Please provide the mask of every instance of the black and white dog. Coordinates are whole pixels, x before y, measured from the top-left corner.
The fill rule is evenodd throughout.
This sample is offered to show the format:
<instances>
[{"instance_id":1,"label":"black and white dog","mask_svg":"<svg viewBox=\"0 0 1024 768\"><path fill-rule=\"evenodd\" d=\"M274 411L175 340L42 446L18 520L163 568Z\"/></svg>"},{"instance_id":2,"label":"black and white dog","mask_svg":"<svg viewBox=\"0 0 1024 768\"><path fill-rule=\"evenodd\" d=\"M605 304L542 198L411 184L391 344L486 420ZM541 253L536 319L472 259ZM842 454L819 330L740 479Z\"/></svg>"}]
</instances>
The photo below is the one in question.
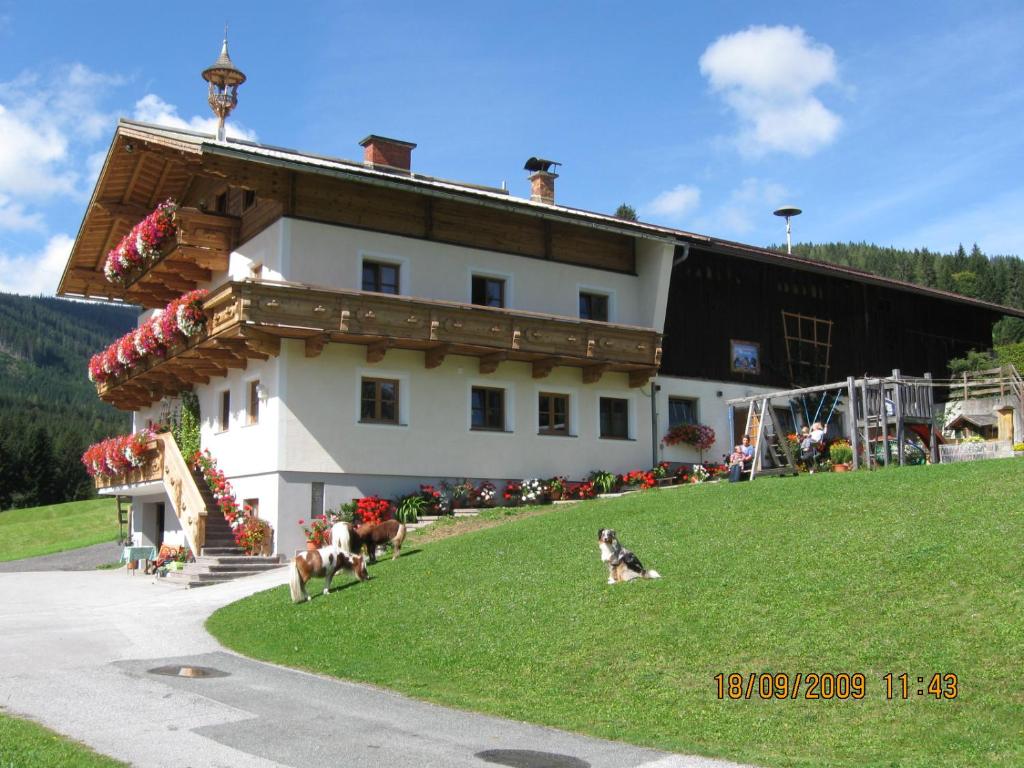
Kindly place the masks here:
<instances>
[{"instance_id":1,"label":"black and white dog","mask_svg":"<svg viewBox=\"0 0 1024 768\"><path fill-rule=\"evenodd\" d=\"M634 553L623 547L617 538L616 532L612 529L600 529L598 536L599 546L602 561L608 564L609 570L608 584L613 584L638 578L655 579L660 578L660 574L654 570L645 569Z\"/></svg>"}]
</instances>

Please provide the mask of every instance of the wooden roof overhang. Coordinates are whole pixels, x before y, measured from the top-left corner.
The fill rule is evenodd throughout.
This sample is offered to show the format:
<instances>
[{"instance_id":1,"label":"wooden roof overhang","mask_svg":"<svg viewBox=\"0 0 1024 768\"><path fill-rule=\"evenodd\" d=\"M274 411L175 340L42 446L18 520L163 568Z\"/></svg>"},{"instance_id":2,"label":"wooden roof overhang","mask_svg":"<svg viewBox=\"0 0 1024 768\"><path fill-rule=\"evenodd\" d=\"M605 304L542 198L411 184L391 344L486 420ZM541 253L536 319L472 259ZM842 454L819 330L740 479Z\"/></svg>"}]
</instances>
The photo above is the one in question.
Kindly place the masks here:
<instances>
[{"instance_id":1,"label":"wooden roof overhang","mask_svg":"<svg viewBox=\"0 0 1024 768\"><path fill-rule=\"evenodd\" d=\"M132 291L106 281L103 269L107 254L133 226L166 199L185 200L200 174L209 177L201 168L200 146L199 142L176 139L172 134L158 135L122 122L116 131L56 294L130 302L139 301ZM159 306L160 299L154 298L151 306Z\"/></svg>"},{"instance_id":2,"label":"wooden roof overhang","mask_svg":"<svg viewBox=\"0 0 1024 768\"><path fill-rule=\"evenodd\" d=\"M641 386L656 374L661 358L661 335L653 329L411 297L346 290L334 290L266 281L230 282L214 290L204 304L208 320L204 334L152 361L97 387L100 397L121 409L135 410L237 368L245 368L249 359L279 355L281 338L302 340L306 357L317 357L328 342L363 345L368 363L380 362L390 349L423 351L425 368L437 368L449 354L478 358L480 374L493 373L504 360L531 363L533 378L544 378L556 365L580 368L583 383L596 383L606 371L628 373L630 386Z\"/></svg>"}]
</instances>

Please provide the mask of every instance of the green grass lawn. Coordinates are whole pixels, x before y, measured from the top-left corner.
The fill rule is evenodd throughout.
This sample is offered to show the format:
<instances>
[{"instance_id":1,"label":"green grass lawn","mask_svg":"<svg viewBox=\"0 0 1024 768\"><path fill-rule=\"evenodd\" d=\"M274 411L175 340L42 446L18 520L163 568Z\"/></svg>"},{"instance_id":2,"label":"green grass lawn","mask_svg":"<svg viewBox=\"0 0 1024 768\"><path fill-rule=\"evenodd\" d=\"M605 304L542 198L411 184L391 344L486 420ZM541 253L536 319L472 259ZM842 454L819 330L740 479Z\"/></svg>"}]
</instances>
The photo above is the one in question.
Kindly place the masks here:
<instances>
[{"instance_id":1,"label":"green grass lawn","mask_svg":"<svg viewBox=\"0 0 1024 768\"><path fill-rule=\"evenodd\" d=\"M704 485L594 501L406 550L400 560L371 567L371 582L342 587L307 604L291 605L286 586L264 592L215 612L207 626L225 645L249 655L326 674L383 685L431 701L674 751L724 757L769 766L1024 766L1024 688L1020 677L1024 646L1023 460L998 461ZM718 700L714 676L729 673L864 673L867 693L862 700ZM663 579L607 586L595 539L599 527L611 527ZM954 701L917 697L917 678L938 672L958 675L958 696ZM887 701L883 674L909 673L911 699Z\"/></svg>"},{"instance_id":2,"label":"green grass lawn","mask_svg":"<svg viewBox=\"0 0 1024 768\"><path fill-rule=\"evenodd\" d=\"M44 727L32 722L0 713L0 768L66 768L70 766L77 768L117 768L127 764L98 754L87 747L57 734Z\"/></svg>"},{"instance_id":3,"label":"green grass lawn","mask_svg":"<svg viewBox=\"0 0 1024 768\"><path fill-rule=\"evenodd\" d=\"M47 506L5 511L0 514L0 562L70 550L117 539L118 531L116 500L105 498Z\"/></svg>"}]
</instances>

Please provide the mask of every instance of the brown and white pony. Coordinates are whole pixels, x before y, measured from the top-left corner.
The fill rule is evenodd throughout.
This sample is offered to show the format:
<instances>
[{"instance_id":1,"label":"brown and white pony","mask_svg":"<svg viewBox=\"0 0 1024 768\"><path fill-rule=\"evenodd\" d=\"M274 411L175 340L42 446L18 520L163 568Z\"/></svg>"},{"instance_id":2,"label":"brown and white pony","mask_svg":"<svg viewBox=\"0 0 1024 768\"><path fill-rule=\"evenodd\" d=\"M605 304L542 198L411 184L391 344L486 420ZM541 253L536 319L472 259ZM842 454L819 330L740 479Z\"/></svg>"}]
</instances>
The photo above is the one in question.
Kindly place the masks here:
<instances>
[{"instance_id":1,"label":"brown and white pony","mask_svg":"<svg viewBox=\"0 0 1024 768\"><path fill-rule=\"evenodd\" d=\"M331 532L331 544L343 553L361 554L364 545L367 549L370 564L376 563L376 547L389 542L393 548L392 560L398 559L406 533L406 525L392 519L378 524L364 524L357 527L341 522L334 525Z\"/></svg>"},{"instance_id":2,"label":"brown and white pony","mask_svg":"<svg viewBox=\"0 0 1024 768\"><path fill-rule=\"evenodd\" d=\"M330 545L319 549L301 553L296 556L290 573L289 584L292 601L296 603L311 599L306 590L306 584L312 577L322 577L326 579L323 595L328 594L335 574L342 570L350 572L360 581L366 581L368 577L363 556L342 553Z\"/></svg>"}]
</instances>

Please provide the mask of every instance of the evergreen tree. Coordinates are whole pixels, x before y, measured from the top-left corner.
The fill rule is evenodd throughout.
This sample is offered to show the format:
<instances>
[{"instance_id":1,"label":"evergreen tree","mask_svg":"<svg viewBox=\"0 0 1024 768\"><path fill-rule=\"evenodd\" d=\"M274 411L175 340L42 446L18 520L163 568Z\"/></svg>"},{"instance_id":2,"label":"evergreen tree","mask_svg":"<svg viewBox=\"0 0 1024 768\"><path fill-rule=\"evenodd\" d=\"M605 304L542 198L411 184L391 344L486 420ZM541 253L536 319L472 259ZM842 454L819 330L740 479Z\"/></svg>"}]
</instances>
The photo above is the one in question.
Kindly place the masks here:
<instances>
[{"instance_id":1,"label":"evergreen tree","mask_svg":"<svg viewBox=\"0 0 1024 768\"><path fill-rule=\"evenodd\" d=\"M615 217L630 221L638 221L637 211L631 206L625 203L619 205L614 214Z\"/></svg>"}]
</instances>

